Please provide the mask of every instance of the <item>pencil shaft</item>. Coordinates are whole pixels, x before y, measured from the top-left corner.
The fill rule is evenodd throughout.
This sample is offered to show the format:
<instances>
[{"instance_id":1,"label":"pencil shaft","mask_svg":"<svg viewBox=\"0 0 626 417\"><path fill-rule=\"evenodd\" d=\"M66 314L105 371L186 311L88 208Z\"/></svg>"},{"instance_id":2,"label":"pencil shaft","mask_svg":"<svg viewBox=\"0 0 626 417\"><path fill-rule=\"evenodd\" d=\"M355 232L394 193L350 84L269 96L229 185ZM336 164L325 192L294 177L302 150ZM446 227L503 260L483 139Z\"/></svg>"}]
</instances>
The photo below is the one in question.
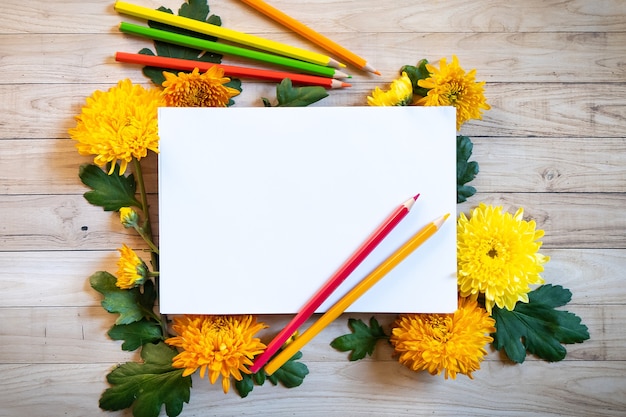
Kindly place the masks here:
<instances>
[{"instance_id":1,"label":"pencil shaft","mask_svg":"<svg viewBox=\"0 0 626 417\"><path fill-rule=\"evenodd\" d=\"M323 303L339 286L362 262L379 244L406 216L410 210L418 196L416 195L405 202L395 209L341 266L313 296L298 313L287 325L267 346L265 350L260 356L256 358L253 364L249 369L253 372L257 372L285 342Z\"/></svg>"},{"instance_id":2,"label":"pencil shaft","mask_svg":"<svg viewBox=\"0 0 626 417\"><path fill-rule=\"evenodd\" d=\"M241 1L286 27L299 34L345 62L349 63L358 68L374 72L378 72L367 65L367 61L339 44L319 33L283 12L261 0L241 0Z\"/></svg>"},{"instance_id":3,"label":"pencil shaft","mask_svg":"<svg viewBox=\"0 0 626 417\"><path fill-rule=\"evenodd\" d=\"M193 19L136 5L121 1L116 1L114 9L120 13L144 19L151 20L200 33L206 34L218 38L281 55L324 66L338 66L336 61L325 55L284 44L266 39L203 22Z\"/></svg>"},{"instance_id":4,"label":"pencil shaft","mask_svg":"<svg viewBox=\"0 0 626 417\"><path fill-rule=\"evenodd\" d=\"M321 86L327 88L338 88L350 86L349 84L330 78L286 72L219 64L199 61L150 55L121 52L116 52L115 57L116 61L181 71L191 71L195 68L202 72L206 72L213 66L223 69L225 76L239 78L250 78L258 80L262 80L279 82L288 77L293 83L298 85Z\"/></svg>"},{"instance_id":5,"label":"pencil shaft","mask_svg":"<svg viewBox=\"0 0 626 417\"><path fill-rule=\"evenodd\" d=\"M286 362L300 349L339 316L357 299L367 291L437 231L443 222L449 216L447 215L428 224L407 241L354 287L343 297L338 301L318 320L314 323L301 335L292 342L274 358L269 362L265 368L266 373L271 375Z\"/></svg>"},{"instance_id":6,"label":"pencil shaft","mask_svg":"<svg viewBox=\"0 0 626 417\"><path fill-rule=\"evenodd\" d=\"M335 77L339 72L332 68L301 61L281 56L274 55L259 51L251 50L239 47L215 42L175 33L128 23L122 22L119 28L122 32L141 36L156 40L179 45L205 51L215 52L220 54L233 55L268 63L278 65L313 74L328 77Z\"/></svg>"}]
</instances>

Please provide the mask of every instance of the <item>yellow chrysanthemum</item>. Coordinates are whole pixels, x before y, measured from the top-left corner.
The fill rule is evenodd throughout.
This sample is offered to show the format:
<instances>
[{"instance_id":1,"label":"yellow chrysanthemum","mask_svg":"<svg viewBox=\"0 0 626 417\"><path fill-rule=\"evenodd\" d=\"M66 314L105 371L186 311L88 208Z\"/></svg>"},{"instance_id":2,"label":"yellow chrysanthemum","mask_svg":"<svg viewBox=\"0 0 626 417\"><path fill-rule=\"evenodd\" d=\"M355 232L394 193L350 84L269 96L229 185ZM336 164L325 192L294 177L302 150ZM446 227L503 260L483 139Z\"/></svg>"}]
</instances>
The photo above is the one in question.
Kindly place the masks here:
<instances>
[{"instance_id":1,"label":"yellow chrysanthemum","mask_svg":"<svg viewBox=\"0 0 626 417\"><path fill-rule=\"evenodd\" d=\"M135 251L124 244L118 251L120 252L120 258L117 263L118 267L116 286L122 289L129 289L141 284L145 281L148 273L147 265L138 257Z\"/></svg>"},{"instance_id":2,"label":"yellow chrysanthemum","mask_svg":"<svg viewBox=\"0 0 626 417\"><path fill-rule=\"evenodd\" d=\"M445 378L456 378L457 373L462 373L473 379L472 373L480 368L480 364L487 352L484 347L494 339L488 334L495 332L495 322L483 308L479 307L476 301L461 298L456 312L452 314L409 314L401 315L393 325L390 341L399 357L399 362L415 372L425 370L434 375L439 375L443 370Z\"/></svg>"},{"instance_id":3,"label":"yellow chrysanthemum","mask_svg":"<svg viewBox=\"0 0 626 417\"><path fill-rule=\"evenodd\" d=\"M429 90L426 96L416 101L416 105L433 106L456 106L456 122L458 131L463 123L471 119L482 119L482 110L489 110L490 106L486 102L484 94L484 82L475 82L475 76L476 70L474 69L467 73L460 67L457 57L453 56L452 63L448 64L445 58L441 59L439 69L432 65L426 63L426 67L430 74L429 78L418 81L418 86Z\"/></svg>"},{"instance_id":4,"label":"yellow chrysanthemum","mask_svg":"<svg viewBox=\"0 0 626 417\"><path fill-rule=\"evenodd\" d=\"M373 106L403 106L409 104L412 100L412 83L406 72L402 72L401 77L393 81L392 82L389 90L385 92L378 87L376 87L371 96L367 96L368 105Z\"/></svg>"},{"instance_id":5,"label":"yellow chrysanthemum","mask_svg":"<svg viewBox=\"0 0 626 417\"><path fill-rule=\"evenodd\" d=\"M173 329L178 336L166 339L167 344L183 349L173 360L173 366L177 368L184 368L183 376L191 375L200 367L200 377L204 378L207 369L211 384L215 383L220 375L222 376L222 387L225 394L229 391L231 374L237 381L242 379L242 373L250 374L247 366L251 365L255 355L262 353L266 346L257 338L253 336L267 325L257 322L253 316L208 316L186 315L174 318Z\"/></svg>"},{"instance_id":6,"label":"yellow chrysanthemum","mask_svg":"<svg viewBox=\"0 0 626 417\"><path fill-rule=\"evenodd\" d=\"M458 284L460 295L477 298L480 293L484 293L486 310L491 313L493 305L513 311L517 301L528 302L528 293L531 289L530 285L544 283L543 278L539 275L549 258L537 252L541 246L540 238L544 235L543 230L537 230L535 221L524 221L522 207L514 215L502 212L502 207L492 207L482 203L473 210L469 219L462 212L458 220L457 233Z\"/></svg>"},{"instance_id":7,"label":"yellow chrysanthemum","mask_svg":"<svg viewBox=\"0 0 626 417\"><path fill-rule=\"evenodd\" d=\"M163 105L159 88L145 89L139 85L133 85L129 78L121 81L114 87L105 92L97 90L87 99L80 115L76 116L77 126L69 130L70 137L77 141L76 147L81 155L95 155L94 162L102 167L111 161L113 164L108 174L112 173L116 162L120 160L120 174L124 173L128 164L133 158L140 159L146 156L148 149L158 153L158 145L157 108Z\"/></svg>"},{"instance_id":8,"label":"yellow chrysanthemum","mask_svg":"<svg viewBox=\"0 0 626 417\"><path fill-rule=\"evenodd\" d=\"M126 228L136 227L138 225L139 217L136 211L130 207L122 207L119 211L121 224Z\"/></svg>"},{"instance_id":9,"label":"yellow chrysanthemum","mask_svg":"<svg viewBox=\"0 0 626 417\"><path fill-rule=\"evenodd\" d=\"M224 77L224 70L215 66L210 68L207 72L200 74L198 68L195 68L192 73L179 72L177 76L168 72L162 72L166 79L162 84L164 88L163 93L166 105L170 107L226 107L230 99L239 94L239 90L223 85L230 82L230 78Z\"/></svg>"}]
</instances>

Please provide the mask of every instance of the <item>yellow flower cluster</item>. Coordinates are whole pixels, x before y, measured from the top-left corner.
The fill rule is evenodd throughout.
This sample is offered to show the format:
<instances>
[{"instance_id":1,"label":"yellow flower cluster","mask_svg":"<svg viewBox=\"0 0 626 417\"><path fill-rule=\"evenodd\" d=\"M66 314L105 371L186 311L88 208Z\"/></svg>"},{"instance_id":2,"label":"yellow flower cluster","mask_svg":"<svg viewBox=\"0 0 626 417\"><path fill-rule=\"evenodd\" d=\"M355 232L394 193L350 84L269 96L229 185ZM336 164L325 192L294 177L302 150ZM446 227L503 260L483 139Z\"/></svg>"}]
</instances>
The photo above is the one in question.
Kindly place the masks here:
<instances>
[{"instance_id":1,"label":"yellow flower cluster","mask_svg":"<svg viewBox=\"0 0 626 417\"><path fill-rule=\"evenodd\" d=\"M148 275L148 269L144 262L139 257L136 252L124 244L118 251L120 252L120 258L118 261L117 281L116 286L122 289L130 289L143 283Z\"/></svg>"},{"instance_id":2,"label":"yellow flower cluster","mask_svg":"<svg viewBox=\"0 0 626 417\"><path fill-rule=\"evenodd\" d=\"M476 69L466 73L460 65L456 56L453 56L452 63L448 64L445 58L441 59L439 69L432 65L426 63L426 67L430 74L429 78L417 81L420 87L428 89L427 96L417 100L416 105L433 106L455 106L457 114L457 131L461 129L462 124L471 119L482 119L482 110L489 110L490 106L486 102L484 94L484 82L475 82Z\"/></svg>"},{"instance_id":3,"label":"yellow flower cluster","mask_svg":"<svg viewBox=\"0 0 626 417\"><path fill-rule=\"evenodd\" d=\"M479 294L484 294L486 310L490 313L494 305L510 310L514 309L517 302L528 302L528 294L531 290L530 285L545 283L539 274L550 257L537 253L541 246L540 238L544 235L543 230L536 230L535 221L523 221L523 209L519 209L514 215L502 212L502 207L488 206L482 203L470 213L470 219L461 213L457 225L457 254L459 291L461 296L476 299Z\"/></svg>"},{"instance_id":4,"label":"yellow flower cluster","mask_svg":"<svg viewBox=\"0 0 626 417\"><path fill-rule=\"evenodd\" d=\"M128 164L134 158L138 160L146 156L148 151L158 152L157 108L163 105L160 90L155 88L146 89L139 85L134 85L128 78L121 81L114 87L105 92L97 90L87 99L80 115L76 116L76 127L69 130L70 137L77 141L76 147L81 155L95 155L94 163L100 166L112 163L109 175L113 172L116 161L120 161L120 175L125 172Z\"/></svg>"},{"instance_id":5,"label":"yellow flower cluster","mask_svg":"<svg viewBox=\"0 0 626 417\"><path fill-rule=\"evenodd\" d=\"M163 93L166 105L170 107L226 107L230 99L239 94L239 90L223 85L230 82L230 78L224 77L224 70L215 66L210 68L207 72L200 74L198 68L195 68L192 73L179 72L177 76L168 72L162 72L166 79L162 84L164 88Z\"/></svg>"},{"instance_id":6,"label":"yellow flower cluster","mask_svg":"<svg viewBox=\"0 0 626 417\"><path fill-rule=\"evenodd\" d=\"M242 380L242 373L249 374L248 366L252 364L252 359L267 347L254 335L267 326L262 323L257 323L253 316L210 316L186 315L179 317L175 317L172 328L178 336L167 339L165 343L183 349L173 360L173 366L177 368L184 368L183 376L190 375L199 369L201 379L208 372L209 379L212 385L222 375L222 388L225 394L229 391L231 374L236 380Z\"/></svg>"},{"instance_id":7,"label":"yellow flower cluster","mask_svg":"<svg viewBox=\"0 0 626 417\"><path fill-rule=\"evenodd\" d=\"M438 375L443 372L446 379L450 377L455 380L457 373L464 374L473 379L472 372L480 369L480 363L486 354L485 346L494 340L489 334L495 332L495 322L483 308L479 307L476 301L461 298L456 312L452 314L409 314L401 315L394 323L390 340L401 363L413 371L420 371L425 370L434 375Z\"/></svg>"}]
</instances>

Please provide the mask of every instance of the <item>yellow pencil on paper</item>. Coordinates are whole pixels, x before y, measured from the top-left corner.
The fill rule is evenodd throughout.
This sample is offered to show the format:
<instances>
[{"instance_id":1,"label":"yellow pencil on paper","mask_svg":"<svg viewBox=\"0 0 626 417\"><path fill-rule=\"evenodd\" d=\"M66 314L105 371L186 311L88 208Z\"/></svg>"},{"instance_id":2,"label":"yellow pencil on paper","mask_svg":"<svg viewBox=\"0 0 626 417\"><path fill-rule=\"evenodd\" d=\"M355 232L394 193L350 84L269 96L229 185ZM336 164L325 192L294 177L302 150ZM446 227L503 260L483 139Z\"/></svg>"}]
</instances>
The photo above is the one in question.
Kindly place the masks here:
<instances>
[{"instance_id":1,"label":"yellow pencil on paper","mask_svg":"<svg viewBox=\"0 0 626 417\"><path fill-rule=\"evenodd\" d=\"M121 1L116 1L114 8L119 13L143 19L155 21L168 25L215 37L221 39L248 46L265 51L319 65L332 67L336 68L345 67L345 65L328 56L255 36L192 19L153 9L136 5Z\"/></svg>"},{"instance_id":2,"label":"yellow pencil on paper","mask_svg":"<svg viewBox=\"0 0 626 417\"><path fill-rule=\"evenodd\" d=\"M427 225L415 234L391 255L362 280L337 302L302 334L289 344L264 367L267 374L271 375L285 363L300 349L346 310L354 302L401 262L416 249L438 231L449 215L449 213L436 219Z\"/></svg>"},{"instance_id":3,"label":"yellow pencil on paper","mask_svg":"<svg viewBox=\"0 0 626 417\"><path fill-rule=\"evenodd\" d=\"M357 68L380 75L381 73L368 64L366 60L321 34L312 29L281 11L261 0L241 0L241 1L286 27L290 29L329 52L343 61L351 64Z\"/></svg>"}]
</instances>

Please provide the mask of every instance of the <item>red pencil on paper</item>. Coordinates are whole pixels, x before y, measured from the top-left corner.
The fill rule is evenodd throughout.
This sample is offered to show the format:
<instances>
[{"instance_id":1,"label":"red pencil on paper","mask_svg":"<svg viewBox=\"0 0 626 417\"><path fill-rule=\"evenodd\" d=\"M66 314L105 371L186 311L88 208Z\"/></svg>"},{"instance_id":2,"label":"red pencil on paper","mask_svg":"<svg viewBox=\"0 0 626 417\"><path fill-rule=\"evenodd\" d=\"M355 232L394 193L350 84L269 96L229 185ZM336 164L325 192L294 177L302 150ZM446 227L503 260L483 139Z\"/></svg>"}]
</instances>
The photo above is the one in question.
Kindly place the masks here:
<instances>
[{"instance_id":1,"label":"red pencil on paper","mask_svg":"<svg viewBox=\"0 0 626 417\"><path fill-rule=\"evenodd\" d=\"M304 306L300 311L272 341L267 346L264 352L256 358L252 366L249 368L251 372L257 372L264 366L285 342L315 311L362 262L374 249L400 222L408 213L419 196L419 193L406 201L395 209L363 243L339 268L331 277Z\"/></svg>"},{"instance_id":2,"label":"red pencil on paper","mask_svg":"<svg viewBox=\"0 0 626 417\"><path fill-rule=\"evenodd\" d=\"M226 76L230 77L245 78L279 82L286 78L290 78L293 84L301 85L320 86L330 89L346 87L350 87L351 84L340 81L336 79L310 75L245 67L219 64L183 59L140 54L135 54L123 52L116 52L115 57L116 61L121 62L137 64L148 66L184 71L193 71L194 68L198 68L200 72L205 72L212 67L215 66L222 68Z\"/></svg>"}]
</instances>

